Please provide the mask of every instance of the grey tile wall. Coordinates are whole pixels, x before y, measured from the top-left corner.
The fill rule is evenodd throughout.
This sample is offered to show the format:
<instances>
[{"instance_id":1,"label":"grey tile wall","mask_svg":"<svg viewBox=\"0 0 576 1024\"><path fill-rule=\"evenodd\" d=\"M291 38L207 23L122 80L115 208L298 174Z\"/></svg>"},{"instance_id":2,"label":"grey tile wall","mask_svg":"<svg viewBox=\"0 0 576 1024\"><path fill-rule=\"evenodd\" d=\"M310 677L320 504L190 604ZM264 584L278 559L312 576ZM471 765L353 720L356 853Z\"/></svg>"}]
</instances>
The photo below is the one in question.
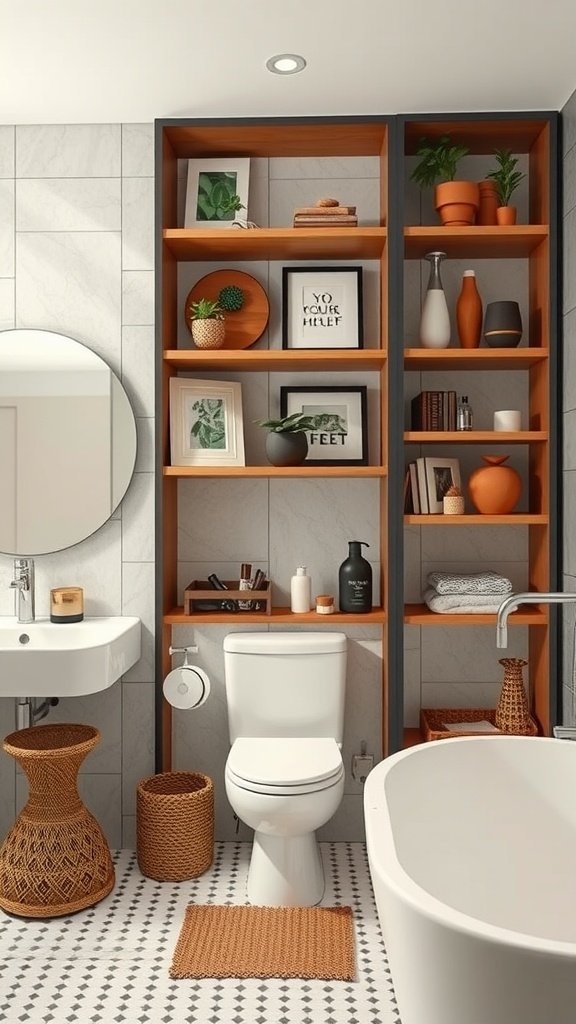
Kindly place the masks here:
<instances>
[{"instance_id":1,"label":"grey tile wall","mask_svg":"<svg viewBox=\"0 0 576 1024\"><path fill-rule=\"evenodd\" d=\"M576 398L576 130L576 91L562 110L563 134L563 256L564 266L563 283L563 391L562 395L563 423L563 467L562 471L564 524L563 531L563 591L576 591L576 455L574 437ZM566 606L563 610L562 723L566 725L576 725L576 684L574 672L574 659L576 655L574 640L575 606Z\"/></svg>"},{"instance_id":2,"label":"grey tile wall","mask_svg":"<svg viewBox=\"0 0 576 1024\"><path fill-rule=\"evenodd\" d=\"M102 741L83 766L80 788L86 803L101 822L113 847L134 834L134 789L138 778L153 771L153 596L154 592L153 443L154 404L153 379L154 268L153 257L153 125L0 126L0 329L27 327L51 329L78 339L102 356L122 379L137 418L138 446L137 470L124 501L111 520L87 540L71 549L37 558L37 615L48 615L49 588L73 583L84 587L87 615L138 614L143 622L143 651L141 661L119 682L103 693L63 700L51 713L52 721L82 721L99 727ZM0 754L0 837L6 831L26 796L26 782L5 754ZM12 574L12 558L0 554L0 614L13 614L13 596L7 587ZM0 700L0 723L2 736L15 727L13 701Z\"/></svg>"}]
</instances>

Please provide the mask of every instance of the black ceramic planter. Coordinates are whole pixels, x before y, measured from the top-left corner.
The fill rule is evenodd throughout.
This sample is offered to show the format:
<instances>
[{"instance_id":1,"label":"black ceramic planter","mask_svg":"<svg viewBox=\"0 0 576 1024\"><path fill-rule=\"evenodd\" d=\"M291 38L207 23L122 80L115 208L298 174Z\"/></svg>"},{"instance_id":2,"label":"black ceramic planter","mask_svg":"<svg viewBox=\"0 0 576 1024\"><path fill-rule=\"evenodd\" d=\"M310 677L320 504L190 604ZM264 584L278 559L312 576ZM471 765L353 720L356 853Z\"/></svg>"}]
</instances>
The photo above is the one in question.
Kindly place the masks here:
<instances>
[{"instance_id":1,"label":"black ceramic planter","mask_svg":"<svg viewBox=\"0 0 576 1024\"><path fill-rule=\"evenodd\" d=\"M306 433L302 431L292 432L271 432L266 435L266 454L270 463L275 466L293 466L302 464L306 458L308 451L308 445Z\"/></svg>"},{"instance_id":2,"label":"black ceramic planter","mask_svg":"<svg viewBox=\"0 0 576 1024\"><path fill-rule=\"evenodd\" d=\"M484 327L484 337L487 344L491 347L517 347L521 340L523 328L519 306L516 301L503 300L489 303L486 308Z\"/></svg>"}]
</instances>

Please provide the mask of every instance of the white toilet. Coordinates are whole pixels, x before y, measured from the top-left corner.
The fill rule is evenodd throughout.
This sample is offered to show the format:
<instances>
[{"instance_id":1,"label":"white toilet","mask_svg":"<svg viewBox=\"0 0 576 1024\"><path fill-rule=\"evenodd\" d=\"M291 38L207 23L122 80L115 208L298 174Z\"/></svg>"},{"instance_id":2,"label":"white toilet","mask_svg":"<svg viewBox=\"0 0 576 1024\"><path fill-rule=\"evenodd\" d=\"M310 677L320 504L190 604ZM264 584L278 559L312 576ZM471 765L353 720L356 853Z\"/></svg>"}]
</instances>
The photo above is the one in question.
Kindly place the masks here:
<instances>
[{"instance_id":1,"label":"white toilet","mask_svg":"<svg viewBox=\"0 0 576 1024\"><path fill-rule=\"evenodd\" d=\"M322 899L325 879L314 831L332 817L341 802L344 788L344 768L341 755L344 715L347 639L345 634L324 632L264 633L231 633L224 639L226 691L231 748L225 768L226 792L232 808L241 820L256 831L248 877L248 897L252 904L275 906L313 906Z\"/></svg>"}]
</instances>

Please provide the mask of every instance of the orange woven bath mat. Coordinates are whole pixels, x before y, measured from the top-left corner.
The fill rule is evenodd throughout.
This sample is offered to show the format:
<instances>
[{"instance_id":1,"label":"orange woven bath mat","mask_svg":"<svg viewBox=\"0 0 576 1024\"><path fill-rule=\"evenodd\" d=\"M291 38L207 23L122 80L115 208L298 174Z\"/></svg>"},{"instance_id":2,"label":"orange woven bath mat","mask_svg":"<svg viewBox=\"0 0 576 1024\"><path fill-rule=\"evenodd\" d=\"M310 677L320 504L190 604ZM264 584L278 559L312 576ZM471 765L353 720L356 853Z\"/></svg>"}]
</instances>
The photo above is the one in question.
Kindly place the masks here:
<instances>
[{"instance_id":1,"label":"orange woven bath mat","mask_svg":"<svg viewBox=\"0 0 576 1024\"><path fill-rule=\"evenodd\" d=\"M354 981L355 967L353 917L351 907L279 907L194 905L188 907L175 951L170 973L171 978L293 978Z\"/></svg>"}]
</instances>

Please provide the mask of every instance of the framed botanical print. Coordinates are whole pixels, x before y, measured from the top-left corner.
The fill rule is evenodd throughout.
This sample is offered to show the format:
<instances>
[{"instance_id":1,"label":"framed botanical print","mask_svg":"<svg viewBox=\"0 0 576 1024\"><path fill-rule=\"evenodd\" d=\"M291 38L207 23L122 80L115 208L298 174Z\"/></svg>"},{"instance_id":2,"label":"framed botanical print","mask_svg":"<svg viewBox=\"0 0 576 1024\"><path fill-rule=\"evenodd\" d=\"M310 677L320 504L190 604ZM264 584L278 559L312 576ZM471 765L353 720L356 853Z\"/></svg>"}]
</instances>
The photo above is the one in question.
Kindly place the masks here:
<instances>
[{"instance_id":1,"label":"framed botanical print","mask_svg":"<svg viewBox=\"0 0 576 1024\"><path fill-rule=\"evenodd\" d=\"M280 388L281 415L284 416L299 412L316 417L319 425L316 430L306 432L308 443L308 454L304 464L328 465L364 465L368 462L367 439L367 388L363 386L328 386L324 387L284 386Z\"/></svg>"}]
</instances>

